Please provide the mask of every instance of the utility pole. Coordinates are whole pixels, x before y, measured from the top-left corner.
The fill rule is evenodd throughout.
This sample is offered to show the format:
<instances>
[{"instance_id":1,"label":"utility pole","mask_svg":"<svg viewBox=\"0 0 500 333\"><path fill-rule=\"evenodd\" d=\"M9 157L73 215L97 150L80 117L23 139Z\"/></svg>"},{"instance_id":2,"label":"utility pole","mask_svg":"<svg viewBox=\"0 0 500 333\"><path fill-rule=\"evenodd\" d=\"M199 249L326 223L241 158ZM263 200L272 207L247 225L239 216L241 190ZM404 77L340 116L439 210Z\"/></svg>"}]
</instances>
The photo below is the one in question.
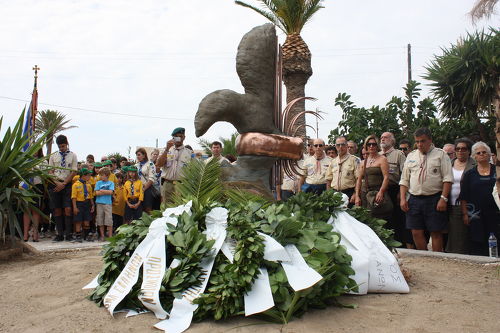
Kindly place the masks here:
<instances>
[{"instance_id":1,"label":"utility pole","mask_svg":"<svg viewBox=\"0 0 500 333\"><path fill-rule=\"evenodd\" d=\"M408 83L412 80L411 65L411 44L408 44L407 47L407 57L408 75Z\"/></svg>"},{"instance_id":2,"label":"utility pole","mask_svg":"<svg viewBox=\"0 0 500 333\"><path fill-rule=\"evenodd\" d=\"M156 138L156 148L158 148L158 138Z\"/></svg>"}]
</instances>

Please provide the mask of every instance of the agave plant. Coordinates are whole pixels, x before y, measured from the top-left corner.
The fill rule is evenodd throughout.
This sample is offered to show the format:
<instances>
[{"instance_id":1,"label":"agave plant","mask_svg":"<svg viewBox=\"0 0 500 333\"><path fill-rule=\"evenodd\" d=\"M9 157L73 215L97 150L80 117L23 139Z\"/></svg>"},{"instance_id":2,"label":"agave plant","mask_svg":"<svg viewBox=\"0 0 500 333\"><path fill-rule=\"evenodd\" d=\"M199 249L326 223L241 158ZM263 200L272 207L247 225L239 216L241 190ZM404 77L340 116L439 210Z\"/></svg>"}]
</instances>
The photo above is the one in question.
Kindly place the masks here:
<instances>
[{"instance_id":1,"label":"agave plant","mask_svg":"<svg viewBox=\"0 0 500 333\"><path fill-rule=\"evenodd\" d=\"M42 195L32 191L34 177L40 177L44 182L51 178L47 171L47 167L41 167L46 158L39 158L35 157L36 153L42 148L46 140L46 134L32 142L32 138L26 137L23 132L24 109L19 119L12 129L9 127L6 131L2 140L0 140L0 240L5 241L6 230L8 225L10 235L23 234L17 219L16 214L20 212L24 212L31 214L32 209L44 215L34 206L35 200ZM23 152L23 147L30 142L28 149ZM23 181L26 185L27 189L20 186ZM3 116L0 120L0 130L2 126Z\"/></svg>"}]
</instances>

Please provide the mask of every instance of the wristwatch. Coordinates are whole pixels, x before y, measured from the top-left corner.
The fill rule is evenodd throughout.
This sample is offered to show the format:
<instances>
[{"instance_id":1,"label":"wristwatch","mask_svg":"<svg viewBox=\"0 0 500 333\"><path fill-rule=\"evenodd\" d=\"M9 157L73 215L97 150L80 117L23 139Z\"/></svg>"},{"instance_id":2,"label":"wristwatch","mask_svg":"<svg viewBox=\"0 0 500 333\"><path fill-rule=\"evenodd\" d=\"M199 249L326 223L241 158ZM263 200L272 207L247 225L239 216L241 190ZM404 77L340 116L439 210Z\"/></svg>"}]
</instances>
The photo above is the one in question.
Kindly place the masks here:
<instances>
[{"instance_id":1,"label":"wristwatch","mask_svg":"<svg viewBox=\"0 0 500 333\"><path fill-rule=\"evenodd\" d=\"M439 197L442 199L447 203L448 202L448 198L442 195Z\"/></svg>"}]
</instances>

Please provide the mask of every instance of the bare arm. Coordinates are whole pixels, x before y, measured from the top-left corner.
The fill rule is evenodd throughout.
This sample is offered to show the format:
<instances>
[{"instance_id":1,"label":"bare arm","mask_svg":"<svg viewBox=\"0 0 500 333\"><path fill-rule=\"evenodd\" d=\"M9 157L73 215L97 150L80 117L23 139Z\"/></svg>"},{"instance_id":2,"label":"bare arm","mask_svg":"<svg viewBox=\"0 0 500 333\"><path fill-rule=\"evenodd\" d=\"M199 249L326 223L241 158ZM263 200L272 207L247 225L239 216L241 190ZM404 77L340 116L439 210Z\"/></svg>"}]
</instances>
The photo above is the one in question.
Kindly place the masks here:
<instances>
[{"instance_id":1,"label":"bare arm","mask_svg":"<svg viewBox=\"0 0 500 333\"><path fill-rule=\"evenodd\" d=\"M409 208L408 205L408 201L406 200L406 196L408 189L406 186L402 185L400 185L400 206L402 211L407 212L408 212Z\"/></svg>"},{"instance_id":2,"label":"bare arm","mask_svg":"<svg viewBox=\"0 0 500 333\"><path fill-rule=\"evenodd\" d=\"M301 188L305 181L305 176L300 176L299 179L299 185L297 191L297 192L301 192L302 191Z\"/></svg>"}]
</instances>

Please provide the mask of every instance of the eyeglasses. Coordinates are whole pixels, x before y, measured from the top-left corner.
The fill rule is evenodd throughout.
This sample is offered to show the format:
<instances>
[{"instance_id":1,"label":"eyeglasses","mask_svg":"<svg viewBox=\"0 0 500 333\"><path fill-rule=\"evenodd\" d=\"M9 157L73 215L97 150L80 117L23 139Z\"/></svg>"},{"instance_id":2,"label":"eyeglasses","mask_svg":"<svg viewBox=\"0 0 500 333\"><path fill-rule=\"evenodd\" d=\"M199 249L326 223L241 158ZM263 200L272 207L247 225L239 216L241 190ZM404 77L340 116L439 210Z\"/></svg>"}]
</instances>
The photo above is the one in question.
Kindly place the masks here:
<instances>
[{"instance_id":1,"label":"eyeglasses","mask_svg":"<svg viewBox=\"0 0 500 333\"><path fill-rule=\"evenodd\" d=\"M404 151L408 151L409 148L407 147L400 147L400 150Z\"/></svg>"},{"instance_id":2,"label":"eyeglasses","mask_svg":"<svg viewBox=\"0 0 500 333\"><path fill-rule=\"evenodd\" d=\"M469 150L467 147L458 147L454 150L456 150L456 152L465 152Z\"/></svg>"},{"instance_id":3,"label":"eyeglasses","mask_svg":"<svg viewBox=\"0 0 500 333\"><path fill-rule=\"evenodd\" d=\"M321 144L314 144L314 147L322 147L325 145Z\"/></svg>"},{"instance_id":4,"label":"eyeglasses","mask_svg":"<svg viewBox=\"0 0 500 333\"><path fill-rule=\"evenodd\" d=\"M375 147L379 144L372 142L368 143L365 145L368 147Z\"/></svg>"},{"instance_id":5,"label":"eyeglasses","mask_svg":"<svg viewBox=\"0 0 500 333\"><path fill-rule=\"evenodd\" d=\"M348 144L344 143L336 143L335 146L342 147L340 146L345 146Z\"/></svg>"},{"instance_id":6,"label":"eyeglasses","mask_svg":"<svg viewBox=\"0 0 500 333\"><path fill-rule=\"evenodd\" d=\"M475 153L477 154L475 155L486 155L489 153L486 151L480 151Z\"/></svg>"}]
</instances>

